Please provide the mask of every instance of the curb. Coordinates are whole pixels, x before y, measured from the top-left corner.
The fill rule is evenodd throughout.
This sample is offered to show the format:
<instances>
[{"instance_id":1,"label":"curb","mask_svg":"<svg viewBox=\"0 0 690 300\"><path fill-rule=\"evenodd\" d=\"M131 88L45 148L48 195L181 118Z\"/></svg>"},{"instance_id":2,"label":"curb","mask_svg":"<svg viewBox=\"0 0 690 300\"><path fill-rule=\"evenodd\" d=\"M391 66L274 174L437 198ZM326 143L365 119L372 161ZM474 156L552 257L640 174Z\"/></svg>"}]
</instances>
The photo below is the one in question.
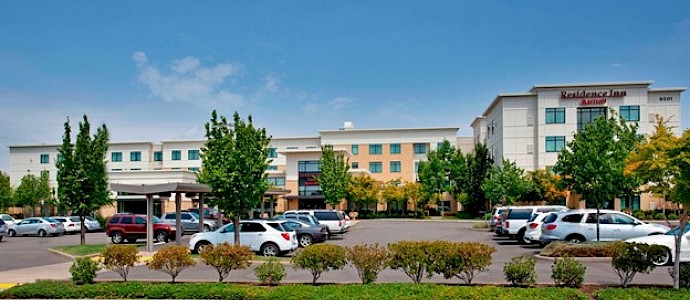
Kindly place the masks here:
<instances>
[{"instance_id":1,"label":"curb","mask_svg":"<svg viewBox=\"0 0 690 300\"><path fill-rule=\"evenodd\" d=\"M64 257L69 259L74 260L79 257L91 257L89 258L97 257L101 254L97 253L88 255L80 256L76 256L51 248L47 248L48 251L51 252L56 255Z\"/></svg>"},{"instance_id":2,"label":"curb","mask_svg":"<svg viewBox=\"0 0 690 300\"><path fill-rule=\"evenodd\" d=\"M612 258L610 257L571 257L574 258L580 262L610 262ZM553 257L543 256L535 253L534 257L539 260L548 261L554 261L559 258L563 258L561 257Z\"/></svg>"},{"instance_id":3,"label":"curb","mask_svg":"<svg viewBox=\"0 0 690 300\"><path fill-rule=\"evenodd\" d=\"M453 219L423 219L403 218L383 218L379 219L358 219L358 221L364 221L385 222L389 221L400 222L434 222L455 223L474 223L479 222L484 220L475 220Z\"/></svg>"}]
</instances>

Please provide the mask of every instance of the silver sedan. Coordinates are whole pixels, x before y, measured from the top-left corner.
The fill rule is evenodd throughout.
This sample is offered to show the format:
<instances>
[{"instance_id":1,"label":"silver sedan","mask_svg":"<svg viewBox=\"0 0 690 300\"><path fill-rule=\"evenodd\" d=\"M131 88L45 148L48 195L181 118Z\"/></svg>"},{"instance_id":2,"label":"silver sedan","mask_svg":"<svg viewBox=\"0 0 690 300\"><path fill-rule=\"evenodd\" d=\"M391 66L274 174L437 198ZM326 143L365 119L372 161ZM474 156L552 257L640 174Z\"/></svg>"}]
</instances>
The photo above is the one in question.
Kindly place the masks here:
<instances>
[{"instance_id":1,"label":"silver sedan","mask_svg":"<svg viewBox=\"0 0 690 300\"><path fill-rule=\"evenodd\" d=\"M13 224L9 227L8 231L8 235L11 237L22 235L37 235L41 237L44 237L48 235L53 235L55 236L63 234L65 230L64 225L60 222L56 220L49 218L45 218L33 217L25 219L18 223Z\"/></svg>"}]
</instances>

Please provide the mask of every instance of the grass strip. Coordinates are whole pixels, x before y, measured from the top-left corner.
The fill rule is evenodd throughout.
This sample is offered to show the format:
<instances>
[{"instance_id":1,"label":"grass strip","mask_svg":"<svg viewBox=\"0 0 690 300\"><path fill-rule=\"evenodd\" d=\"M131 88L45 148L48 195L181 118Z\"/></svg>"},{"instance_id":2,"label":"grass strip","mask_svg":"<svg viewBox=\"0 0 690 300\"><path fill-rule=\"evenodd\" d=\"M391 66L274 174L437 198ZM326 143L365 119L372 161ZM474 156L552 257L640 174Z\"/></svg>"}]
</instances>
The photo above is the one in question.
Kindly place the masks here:
<instances>
[{"instance_id":1,"label":"grass strip","mask_svg":"<svg viewBox=\"0 0 690 300\"><path fill-rule=\"evenodd\" d=\"M78 245L60 246L52 247L51 249L72 255L73 256L84 256L98 254L105 250L108 244L88 244L86 245Z\"/></svg>"},{"instance_id":2,"label":"grass strip","mask_svg":"<svg viewBox=\"0 0 690 300\"><path fill-rule=\"evenodd\" d=\"M682 289L676 290L669 288L629 288L625 289L619 288L607 288L597 292L596 299L603 300L671 300L675 300L690 299L690 289Z\"/></svg>"}]
</instances>

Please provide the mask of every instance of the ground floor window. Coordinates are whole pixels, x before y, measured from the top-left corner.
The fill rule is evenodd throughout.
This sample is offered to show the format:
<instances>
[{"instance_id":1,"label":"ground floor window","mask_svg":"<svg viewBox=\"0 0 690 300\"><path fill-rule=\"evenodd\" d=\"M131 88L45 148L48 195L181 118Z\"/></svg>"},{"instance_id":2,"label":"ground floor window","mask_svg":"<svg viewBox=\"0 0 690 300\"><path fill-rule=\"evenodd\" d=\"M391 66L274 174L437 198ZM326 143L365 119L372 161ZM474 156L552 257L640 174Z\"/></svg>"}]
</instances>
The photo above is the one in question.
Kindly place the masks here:
<instances>
[{"instance_id":1,"label":"ground floor window","mask_svg":"<svg viewBox=\"0 0 690 300\"><path fill-rule=\"evenodd\" d=\"M629 206L628 201L628 199L622 198L620 200L620 205L621 209L625 209L638 210L640 209L640 195L636 195L632 197L632 202Z\"/></svg>"},{"instance_id":2,"label":"ground floor window","mask_svg":"<svg viewBox=\"0 0 690 300\"><path fill-rule=\"evenodd\" d=\"M140 200L117 200L117 212L122 213L145 214L147 213L146 206L146 202L145 198ZM162 216L161 204L161 200L154 200L153 213L156 216Z\"/></svg>"},{"instance_id":3,"label":"ground floor window","mask_svg":"<svg viewBox=\"0 0 690 300\"><path fill-rule=\"evenodd\" d=\"M326 206L325 199L299 199L298 205L298 209L302 210L303 209L326 209Z\"/></svg>"}]
</instances>

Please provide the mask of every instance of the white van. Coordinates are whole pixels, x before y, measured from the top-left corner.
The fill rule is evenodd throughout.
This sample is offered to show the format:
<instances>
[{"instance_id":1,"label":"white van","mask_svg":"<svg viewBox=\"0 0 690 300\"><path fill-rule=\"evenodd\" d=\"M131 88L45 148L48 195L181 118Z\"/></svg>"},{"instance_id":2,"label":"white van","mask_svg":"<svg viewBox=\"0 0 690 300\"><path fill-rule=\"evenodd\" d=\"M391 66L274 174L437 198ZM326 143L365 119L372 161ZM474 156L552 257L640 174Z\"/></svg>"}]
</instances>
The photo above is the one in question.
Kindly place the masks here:
<instances>
[{"instance_id":1,"label":"white van","mask_svg":"<svg viewBox=\"0 0 690 300\"><path fill-rule=\"evenodd\" d=\"M514 239L523 244L528 244L532 242L528 239L525 239L525 234L528 222L535 213L546 213L564 211L568 210L567 206L553 205L542 205L540 206L513 206L503 212L501 220L502 224L501 228L503 235L509 236L510 238Z\"/></svg>"},{"instance_id":2,"label":"white van","mask_svg":"<svg viewBox=\"0 0 690 300\"><path fill-rule=\"evenodd\" d=\"M320 210L291 210L284 212L285 215L292 214L306 214L314 216L321 224L326 224L328 227L328 235L339 234L345 234L348 230L349 226L346 226L346 222L344 214L340 211L336 210L327 210L324 209Z\"/></svg>"}]
</instances>

